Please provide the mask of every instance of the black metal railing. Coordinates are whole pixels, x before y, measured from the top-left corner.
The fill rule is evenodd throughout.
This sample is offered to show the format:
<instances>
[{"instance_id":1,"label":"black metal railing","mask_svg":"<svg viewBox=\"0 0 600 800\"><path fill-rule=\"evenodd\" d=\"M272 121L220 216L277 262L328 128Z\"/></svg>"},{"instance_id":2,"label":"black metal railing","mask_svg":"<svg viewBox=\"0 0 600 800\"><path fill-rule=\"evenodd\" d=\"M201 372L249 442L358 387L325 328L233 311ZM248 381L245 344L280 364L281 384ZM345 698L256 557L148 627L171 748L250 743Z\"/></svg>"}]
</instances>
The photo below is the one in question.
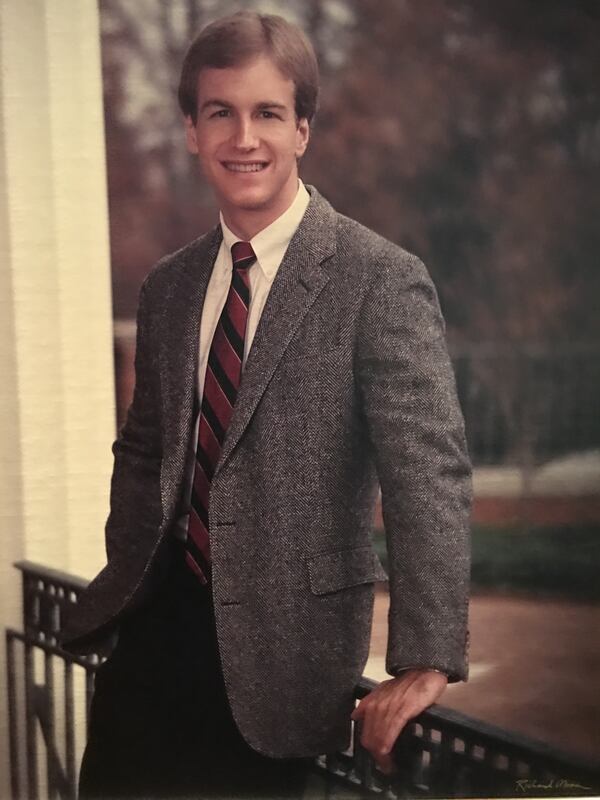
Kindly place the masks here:
<instances>
[{"instance_id":1,"label":"black metal railing","mask_svg":"<svg viewBox=\"0 0 600 800\"><path fill-rule=\"evenodd\" d=\"M427 797L590 796L600 791L600 767L562 754L545 745L515 735L440 706L434 706L407 725L393 749L399 772L391 778L383 775L359 740L359 728L355 725L351 747L347 751L316 758L314 778L323 798L377 796L387 798ZM7 659L11 789L13 800L42 797L76 799L77 765L84 746L95 672L106 655L101 652L81 657L63 651L58 644L65 607L75 603L88 582L79 578L23 560L15 565L22 572L24 632L7 629ZM377 684L364 678L357 688L356 699L361 699Z\"/></svg>"}]
</instances>

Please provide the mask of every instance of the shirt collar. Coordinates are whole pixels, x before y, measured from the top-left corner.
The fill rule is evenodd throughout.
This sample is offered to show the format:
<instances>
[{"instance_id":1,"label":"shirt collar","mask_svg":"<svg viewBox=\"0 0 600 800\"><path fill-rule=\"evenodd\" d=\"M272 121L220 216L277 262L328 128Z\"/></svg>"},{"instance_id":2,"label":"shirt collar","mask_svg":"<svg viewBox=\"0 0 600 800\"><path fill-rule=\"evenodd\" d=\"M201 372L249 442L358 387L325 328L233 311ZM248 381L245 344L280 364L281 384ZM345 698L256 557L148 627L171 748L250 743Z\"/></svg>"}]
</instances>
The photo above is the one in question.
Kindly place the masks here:
<instances>
[{"instance_id":1,"label":"shirt collar","mask_svg":"<svg viewBox=\"0 0 600 800\"><path fill-rule=\"evenodd\" d=\"M295 199L287 210L273 222L253 237L250 242L256 255L258 264L267 280L273 281L287 248L303 217L310 200L310 195L301 180L298 180L299 186ZM227 226L220 212L220 221L223 233L223 239L228 257L229 268L231 268L231 248L234 243L241 240Z\"/></svg>"}]
</instances>

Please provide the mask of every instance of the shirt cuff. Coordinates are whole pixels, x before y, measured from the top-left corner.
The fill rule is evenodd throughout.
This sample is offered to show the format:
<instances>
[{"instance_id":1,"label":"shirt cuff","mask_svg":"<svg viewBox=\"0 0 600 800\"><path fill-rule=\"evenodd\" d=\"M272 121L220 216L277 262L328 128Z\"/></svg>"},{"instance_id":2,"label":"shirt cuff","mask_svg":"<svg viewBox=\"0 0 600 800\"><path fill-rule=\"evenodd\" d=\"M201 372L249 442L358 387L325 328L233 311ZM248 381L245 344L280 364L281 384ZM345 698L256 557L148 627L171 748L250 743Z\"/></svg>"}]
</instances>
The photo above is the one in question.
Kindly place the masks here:
<instances>
[{"instance_id":1,"label":"shirt cuff","mask_svg":"<svg viewBox=\"0 0 600 800\"><path fill-rule=\"evenodd\" d=\"M415 665L408 665L410 666L405 666L394 668L393 675L395 678L401 673L408 670L414 669L431 671L436 672L443 675L447 678L449 677L447 673L437 668L431 666Z\"/></svg>"}]
</instances>

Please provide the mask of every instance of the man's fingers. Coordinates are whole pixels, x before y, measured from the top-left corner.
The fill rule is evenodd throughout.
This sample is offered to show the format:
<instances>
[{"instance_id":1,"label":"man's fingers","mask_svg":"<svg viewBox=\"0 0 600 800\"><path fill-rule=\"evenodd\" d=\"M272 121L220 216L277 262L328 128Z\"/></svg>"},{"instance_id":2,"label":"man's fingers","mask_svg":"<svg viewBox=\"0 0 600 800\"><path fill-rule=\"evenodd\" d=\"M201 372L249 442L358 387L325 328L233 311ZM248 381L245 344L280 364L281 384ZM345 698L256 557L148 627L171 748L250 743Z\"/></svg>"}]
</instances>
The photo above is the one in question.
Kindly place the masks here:
<instances>
[{"instance_id":1,"label":"man's fingers","mask_svg":"<svg viewBox=\"0 0 600 800\"><path fill-rule=\"evenodd\" d=\"M385 757L390 751L396 738L404 723L404 719L397 702L393 702L393 698L383 696L376 702L371 703L367 709L363 718L360 723L360 742L371 754L375 758Z\"/></svg>"},{"instance_id":2,"label":"man's fingers","mask_svg":"<svg viewBox=\"0 0 600 800\"><path fill-rule=\"evenodd\" d=\"M396 771L396 768L391 752L395 737L392 739L391 744L386 743L385 738L381 736L381 731L375 733L375 725L370 736L363 741L363 737L361 737L361 742L371 755L381 771L385 774L389 775Z\"/></svg>"},{"instance_id":3,"label":"man's fingers","mask_svg":"<svg viewBox=\"0 0 600 800\"><path fill-rule=\"evenodd\" d=\"M366 712L373 701L373 692L363 698L354 709L351 713L351 718L356 721L364 718Z\"/></svg>"},{"instance_id":4,"label":"man's fingers","mask_svg":"<svg viewBox=\"0 0 600 800\"><path fill-rule=\"evenodd\" d=\"M443 689L438 680L431 680L431 674L425 677L422 672L412 671L407 675L382 683L360 702L350 716L359 724L360 743L372 756L384 773L389 774L393 768L393 761L390 754L395 742L407 723L436 701Z\"/></svg>"},{"instance_id":5,"label":"man's fingers","mask_svg":"<svg viewBox=\"0 0 600 800\"><path fill-rule=\"evenodd\" d=\"M402 713L398 713L392 718L385 721L384 726L385 724L382 742L383 748L390 753L396 741L413 715L404 711Z\"/></svg>"},{"instance_id":6,"label":"man's fingers","mask_svg":"<svg viewBox=\"0 0 600 800\"><path fill-rule=\"evenodd\" d=\"M399 705L402 700L387 690L383 683L378 688L362 700L351 716L361 724L360 731L361 744L375 755L381 747L382 733L383 735L382 723L390 714L390 706L392 706L391 715L395 711L394 707Z\"/></svg>"},{"instance_id":7,"label":"man's fingers","mask_svg":"<svg viewBox=\"0 0 600 800\"><path fill-rule=\"evenodd\" d=\"M397 768L391 755L386 755L375 758L377 764L380 770L386 775L390 775L397 771Z\"/></svg>"},{"instance_id":8,"label":"man's fingers","mask_svg":"<svg viewBox=\"0 0 600 800\"><path fill-rule=\"evenodd\" d=\"M376 737L375 724L378 714L378 702L372 701L367 707L364 715L360 723L360 740L362 745L374 756L378 756L378 745Z\"/></svg>"},{"instance_id":9,"label":"man's fingers","mask_svg":"<svg viewBox=\"0 0 600 800\"><path fill-rule=\"evenodd\" d=\"M383 747L391 750L396 740L408 723L420 714L433 703L439 694L430 690L425 691L417 685L409 688L403 696L390 703L385 715L381 721L381 728L383 732Z\"/></svg>"}]
</instances>

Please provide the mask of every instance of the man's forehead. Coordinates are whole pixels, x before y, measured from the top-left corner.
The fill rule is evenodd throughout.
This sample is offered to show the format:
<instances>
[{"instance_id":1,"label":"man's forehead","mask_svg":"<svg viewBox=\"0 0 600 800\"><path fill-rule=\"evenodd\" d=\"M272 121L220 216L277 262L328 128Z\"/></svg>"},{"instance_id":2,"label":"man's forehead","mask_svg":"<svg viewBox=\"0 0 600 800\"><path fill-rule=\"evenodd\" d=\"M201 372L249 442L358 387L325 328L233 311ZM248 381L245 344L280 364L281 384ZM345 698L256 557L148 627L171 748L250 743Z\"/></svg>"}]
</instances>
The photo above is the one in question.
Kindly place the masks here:
<instances>
[{"instance_id":1,"label":"man's forehead","mask_svg":"<svg viewBox=\"0 0 600 800\"><path fill-rule=\"evenodd\" d=\"M236 108L243 109L292 111L295 106L295 86L293 81L287 78L275 67L275 71L260 69L256 71L251 68L205 68L199 73L197 87L197 106L200 112L210 108Z\"/></svg>"},{"instance_id":2,"label":"man's forehead","mask_svg":"<svg viewBox=\"0 0 600 800\"><path fill-rule=\"evenodd\" d=\"M252 89L260 90L262 84L256 85L258 76L262 82L268 81L271 86L277 86L282 89L295 87L293 80L283 73L274 61L268 56L261 55L248 61L225 67L204 66L198 73L198 86L199 90L207 85L224 85L232 89L242 85L247 89Z\"/></svg>"}]
</instances>

